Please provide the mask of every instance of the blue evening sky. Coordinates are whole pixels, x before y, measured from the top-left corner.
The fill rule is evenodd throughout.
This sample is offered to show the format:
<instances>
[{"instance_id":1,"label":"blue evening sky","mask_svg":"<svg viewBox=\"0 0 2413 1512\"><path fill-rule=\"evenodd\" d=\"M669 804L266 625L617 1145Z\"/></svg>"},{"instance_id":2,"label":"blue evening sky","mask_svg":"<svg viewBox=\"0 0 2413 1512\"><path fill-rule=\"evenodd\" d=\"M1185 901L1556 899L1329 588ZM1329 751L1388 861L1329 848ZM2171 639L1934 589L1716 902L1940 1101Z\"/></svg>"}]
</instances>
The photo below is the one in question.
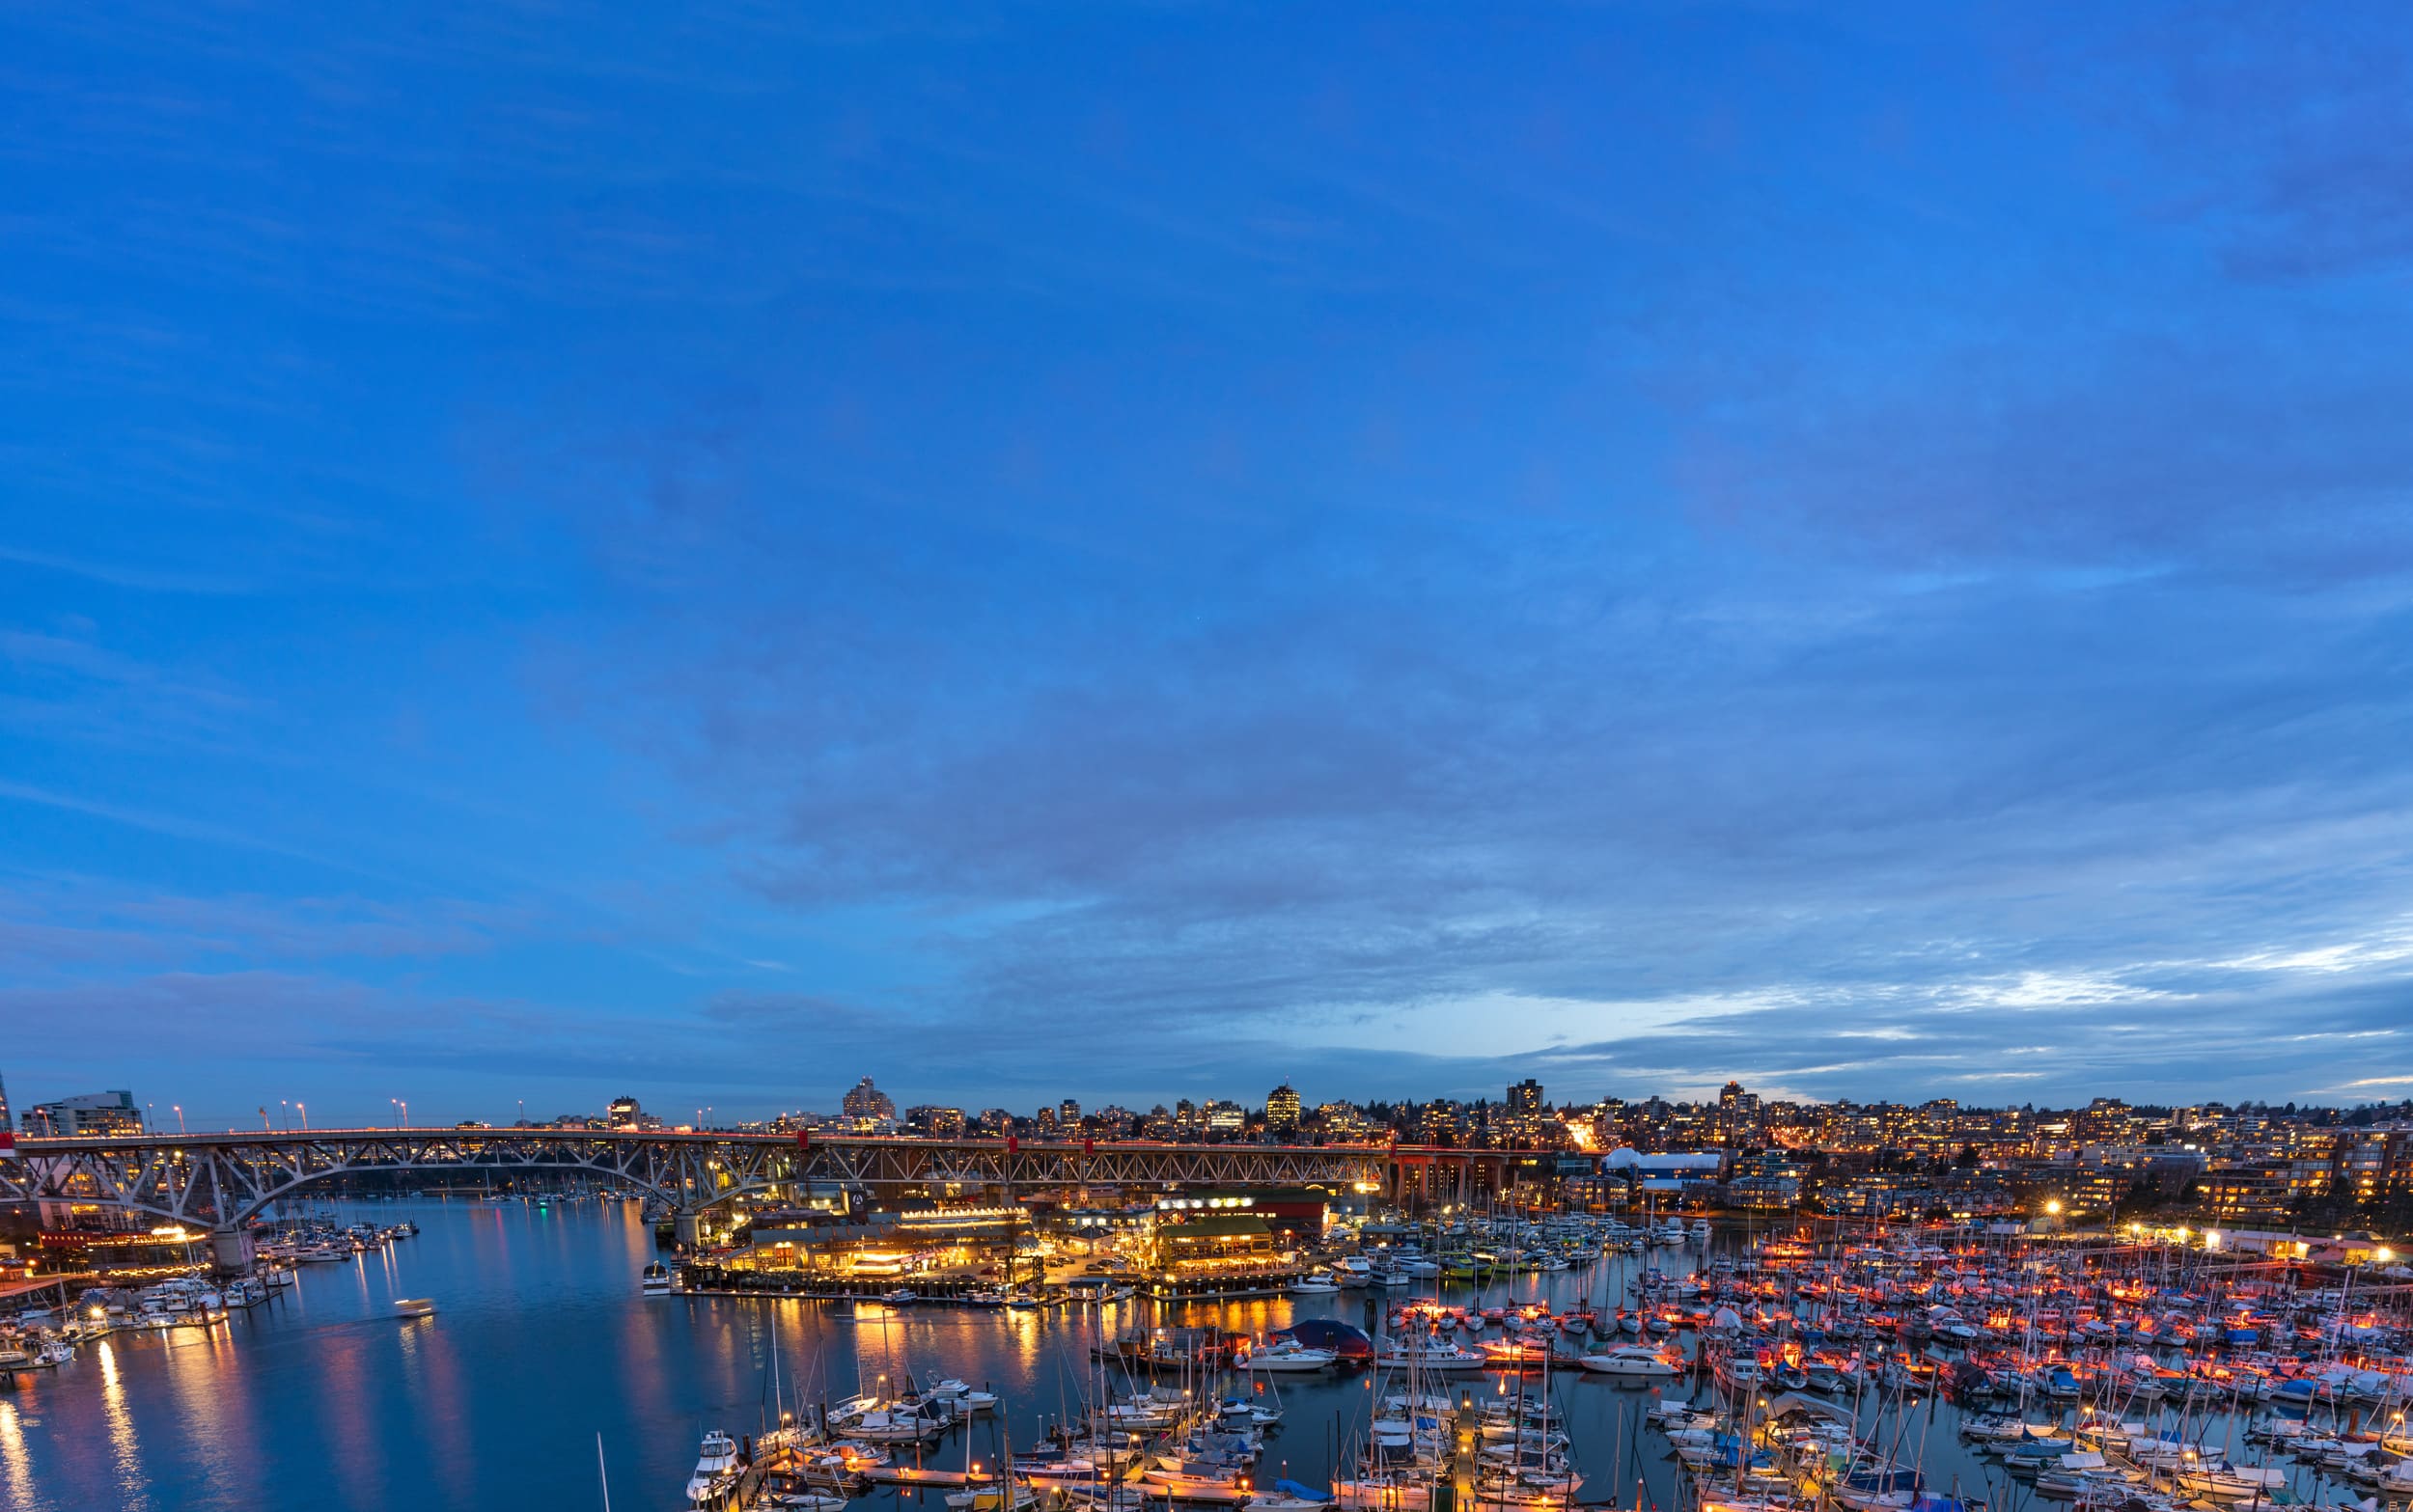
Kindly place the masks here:
<instances>
[{"instance_id":1,"label":"blue evening sky","mask_svg":"<svg viewBox=\"0 0 2413 1512\"><path fill-rule=\"evenodd\" d=\"M2368 1100L2413 1095L2413 39L2398 5L879 5L43 6L0 25L0 1071L14 1101L115 1086L219 1125L300 1098L318 1119L544 1114L630 1092L672 1113L828 1107L864 1073L912 1103L1123 1099L1476 1095L1531 1073L1558 1098L1696 1093L1733 1076L1772 1096Z\"/></svg>"}]
</instances>

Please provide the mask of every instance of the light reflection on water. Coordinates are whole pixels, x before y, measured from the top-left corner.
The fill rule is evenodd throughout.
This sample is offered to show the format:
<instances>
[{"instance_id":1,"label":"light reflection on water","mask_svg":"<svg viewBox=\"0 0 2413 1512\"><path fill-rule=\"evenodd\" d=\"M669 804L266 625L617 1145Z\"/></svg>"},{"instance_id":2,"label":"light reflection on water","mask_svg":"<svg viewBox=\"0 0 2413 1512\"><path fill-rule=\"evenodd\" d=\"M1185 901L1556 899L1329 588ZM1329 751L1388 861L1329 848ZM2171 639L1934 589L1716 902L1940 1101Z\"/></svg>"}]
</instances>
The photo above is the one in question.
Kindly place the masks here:
<instances>
[{"instance_id":1,"label":"light reflection on water","mask_svg":"<svg viewBox=\"0 0 2413 1512\"><path fill-rule=\"evenodd\" d=\"M0 1399L0 1488L7 1491L7 1506L14 1512L33 1512L42 1505L35 1496L30 1461L16 1404Z\"/></svg>"},{"instance_id":2,"label":"light reflection on water","mask_svg":"<svg viewBox=\"0 0 2413 1512\"><path fill-rule=\"evenodd\" d=\"M705 1427L753 1434L773 1420L772 1357L785 1402L836 1400L879 1374L955 1375L1005 1396L1016 1444L1074 1412L1095 1382L1092 1346L1151 1323L1211 1323L1261 1333L1307 1315L1369 1322L1364 1293L1157 1309L1144 1302L1048 1313L914 1308L892 1313L790 1300L644 1299L635 1285L652 1242L633 1206L552 1207L365 1204L356 1213L385 1223L415 1217L424 1234L350 1264L302 1267L299 1284L216 1329L118 1333L0 1399L0 1507L18 1512L97 1508L598 1507L595 1441L601 1434L618 1506L676 1504ZM1651 1389L1570 1376L1554 1382L1587 1480L1583 1499L1630 1498L1639 1473L1659 1507L1675 1504L1675 1472L1662 1442L1635 1434ZM1265 1456L1272 1472L1325 1485L1336 1446L1363 1430L1373 1397L1364 1376L1262 1383L1287 1415ZM1884 1419L1884 1436L1920 1448L1936 1482L1977 1493L1990 1472L1957 1443L1954 1410L1928 1402ZM1637 1263L1621 1258L1587 1269L1516 1278L1486 1289L1487 1301L1545 1297L1560 1308L1619 1306ZM928 1452L943 1466L996 1457L998 1430L985 1426ZM397 1319L394 1299L433 1297L434 1319ZM1672 1272L1691 1266L1693 1252L1664 1251L1648 1262ZM862 1512L903 1512L894 1492L862 1500ZM1497 1389L1482 1377L1454 1381L1452 1391Z\"/></svg>"},{"instance_id":3,"label":"light reflection on water","mask_svg":"<svg viewBox=\"0 0 2413 1512\"><path fill-rule=\"evenodd\" d=\"M121 1503L130 1509L148 1505L147 1479L143 1474L119 1351L114 1340L103 1339L96 1346L81 1353L77 1364L97 1354L102 1374L102 1409Z\"/></svg>"}]
</instances>

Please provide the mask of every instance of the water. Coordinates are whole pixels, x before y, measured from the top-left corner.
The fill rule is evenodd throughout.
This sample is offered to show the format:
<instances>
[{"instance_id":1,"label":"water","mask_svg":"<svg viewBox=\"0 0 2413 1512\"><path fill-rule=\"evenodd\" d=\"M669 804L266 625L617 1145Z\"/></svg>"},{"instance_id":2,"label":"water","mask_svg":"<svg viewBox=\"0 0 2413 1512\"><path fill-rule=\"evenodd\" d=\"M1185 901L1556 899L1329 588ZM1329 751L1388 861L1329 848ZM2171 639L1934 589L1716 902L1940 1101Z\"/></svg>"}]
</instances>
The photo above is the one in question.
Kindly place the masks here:
<instances>
[{"instance_id":1,"label":"water","mask_svg":"<svg viewBox=\"0 0 2413 1512\"><path fill-rule=\"evenodd\" d=\"M755 1433L767 1421L774 1333L789 1396L830 1401L874 1385L879 1374L955 1375L1001 1393L1015 1443L1032 1443L1045 1424L1078 1409L1093 1343L1155 1323L1207 1323L1261 1332L1311 1315L1366 1324L1365 1293L1161 1308L1138 1300L1103 1309L997 1312L930 1307L858 1319L838 1303L641 1297L635 1281L653 1246L633 1206L376 1203L362 1212L384 1223L414 1217L423 1234L344 1265L303 1266L297 1286L215 1329L116 1333L0 1395L0 1510L171 1509L600 1508L595 1438L602 1436L616 1508L678 1506L705 1427ZM1641 1411L1656 1392L1569 1372L1552 1378L1586 1481L1581 1500L1621 1499L1675 1507L1678 1471L1655 1433L1634 1444ZM1287 1414L1260 1472L1328 1486L1336 1443L1368 1417L1372 1383L1359 1375L1269 1382ZM2015 1506L2017 1491L1956 1440L1957 1413L1931 1400L1907 1413L1899 1437L1905 1457L1921 1449L1932 1483ZM1622 1304L1636 1262L1618 1257L1586 1269L1494 1283L1485 1299L1547 1297L1558 1308ZM891 1489L857 1499L864 1512L925 1512ZM434 1319L398 1321L391 1306L401 1296L435 1299ZM967 1446L959 1433L929 1452L931 1464L959 1469ZM998 1430L972 1428L971 1454L993 1465ZM1673 1272L1692 1264L1691 1251L1660 1251L1648 1262ZM1453 1391L1495 1392L1498 1377L1456 1377Z\"/></svg>"}]
</instances>

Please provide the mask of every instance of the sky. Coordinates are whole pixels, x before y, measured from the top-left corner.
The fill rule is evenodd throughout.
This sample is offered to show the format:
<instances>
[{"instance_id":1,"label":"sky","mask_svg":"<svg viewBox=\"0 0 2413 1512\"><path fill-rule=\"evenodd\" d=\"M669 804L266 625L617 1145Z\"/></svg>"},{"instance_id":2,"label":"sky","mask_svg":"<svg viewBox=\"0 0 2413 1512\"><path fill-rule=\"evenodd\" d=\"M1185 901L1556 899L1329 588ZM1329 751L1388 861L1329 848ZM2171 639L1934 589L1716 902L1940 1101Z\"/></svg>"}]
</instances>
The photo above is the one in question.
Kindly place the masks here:
<instances>
[{"instance_id":1,"label":"sky","mask_svg":"<svg viewBox=\"0 0 2413 1512\"><path fill-rule=\"evenodd\" d=\"M1534 1075L1556 1100L1700 1094L1733 1076L1768 1097L2367 1101L2413 1097L2413 39L2396 6L887 4L17 7L0 24L0 1073L14 1103L114 1086L198 1126L313 1122L552 1115L627 1093L675 1117L828 1108L864 1074L907 1103L1148 1105L1183 1096L1475 1097Z\"/></svg>"}]
</instances>

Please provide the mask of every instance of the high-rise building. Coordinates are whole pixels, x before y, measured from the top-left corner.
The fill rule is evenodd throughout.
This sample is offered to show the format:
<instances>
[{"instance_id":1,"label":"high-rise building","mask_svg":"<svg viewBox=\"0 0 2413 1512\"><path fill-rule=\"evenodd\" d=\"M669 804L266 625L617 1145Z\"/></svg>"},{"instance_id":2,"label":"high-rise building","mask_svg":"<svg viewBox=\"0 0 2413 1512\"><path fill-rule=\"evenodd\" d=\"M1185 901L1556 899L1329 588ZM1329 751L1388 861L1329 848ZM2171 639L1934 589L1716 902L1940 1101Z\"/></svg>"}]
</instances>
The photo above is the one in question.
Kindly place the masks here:
<instances>
[{"instance_id":1,"label":"high-rise building","mask_svg":"<svg viewBox=\"0 0 2413 1512\"><path fill-rule=\"evenodd\" d=\"M27 1133L53 1137L136 1135L144 1132L143 1115L127 1090L113 1090L69 1097L32 1106L25 1116Z\"/></svg>"},{"instance_id":2,"label":"high-rise building","mask_svg":"<svg viewBox=\"0 0 2413 1512\"><path fill-rule=\"evenodd\" d=\"M1074 1099L1068 1097L1062 1100L1057 1109L1057 1115L1060 1123L1067 1128L1077 1127L1080 1123L1082 1115L1080 1104Z\"/></svg>"},{"instance_id":3,"label":"high-rise building","mask_svg":"<svg viewBox=\"0 0 2413 1512\"><path fill-rule=\"evenodd\" d=\"M1717 1132L1728 1142L1745 1141L1756 1137L1760 1123L1760 1097L1746 1091L1739 1082L1730 1081L1721 1089L1718 1102Z\"/></svg>"},{"instance_id":4,"label":"high-rise building","mask_svg":"<svg viewBox=\"0 0 2413 1512\"><path fill-rule=\"evenodd\" d=\"M5 1087L5 1081L0 1079L0 1132L7 1132L14 1128Z\"/></svg>"},{"instance_id":5,"label":"high-rise building","mask_svg":"<svg viewBox=\"0 0 2413 1512\"><path fill-rule=\"evenodd\" d=\"M875 1087L872 1078L867 1076L844 1095L841 1110L846 1116L860 1120L893 1120L897 1114L893 1098Z\"/></svg>"},{"instance_id":6,"label":"high-rise building","mask_svg":"<svg viewBox=\"0 0 2413 1512\"><path fill-rule=\"evenodd\" d=\"M1528 1078L1508 1087L1506 1101L1507 1112L1512 1115L1528 1115L1539 1113L1543 1107L1543 1086L1534 1079Z\"/></svg>"},{"instance_id":7,"label":"high-rise building","mask_svg":"<svg viewBox=\"0 0 2413 1512\"><path fill-rule=\"evenodd\" d=\"M1272 1090L1268 1095L1266 1105L1266 1125L1269 1132L1280 1133L1294 1133L1300 1125L1302 1104L1299 1095L1287 1082Z\"/></svg>"}]
</instances>

